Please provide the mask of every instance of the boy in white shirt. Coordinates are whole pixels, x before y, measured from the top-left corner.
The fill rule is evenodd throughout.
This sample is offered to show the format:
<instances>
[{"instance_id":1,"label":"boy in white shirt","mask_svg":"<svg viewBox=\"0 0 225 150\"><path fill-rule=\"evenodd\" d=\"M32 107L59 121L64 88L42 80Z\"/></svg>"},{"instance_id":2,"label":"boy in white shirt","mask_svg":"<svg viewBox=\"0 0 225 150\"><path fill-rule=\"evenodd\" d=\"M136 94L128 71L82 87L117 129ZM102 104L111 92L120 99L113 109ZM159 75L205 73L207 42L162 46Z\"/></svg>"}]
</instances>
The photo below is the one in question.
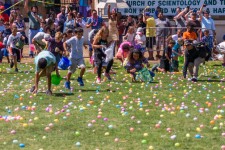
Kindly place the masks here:
<instances>
[{"instance_id":1,"label":"boy in white shirt","mask_svg":"<svg viewBox=\"0 0 225 150\"><path fill-rule=\"evenodd\" d=\"M18 72L17 63L17 58L20 58L21 57L20 53L21 55L20 48L19 50L16 46L17 42L19 42L20 39L24 40L26 38L19 32L17 32L17 28L18 27L14 26L12 28L12 33L9 37L7 43L7 48L8 46L9 53L11 57L10 67L13 68L14 65L15 67L15 72Z\"/></svg>"},{"instance_id":2,"label":"boy in white shirt","mask_svg":"<svg viewBox=\"0 0 225 150\"><path fill-rule=\"evenodd\" d=\"M65 84L65 88L70 89L70 80L72 73L74 73L78 67L81 68L80 75L77 80L78 81L80 86L84 86L83 80L82 78L84 74L85 70L85 65L83 57L83 48L84 44L83 29L81 28L77 28L75 31L75 36L69 39L63 43L63 48L64 46L65 51L69 51L68 48L69 47L71 48L70 57L71 65L68 72L67 77Z\"/></svg>"}]
</instances>

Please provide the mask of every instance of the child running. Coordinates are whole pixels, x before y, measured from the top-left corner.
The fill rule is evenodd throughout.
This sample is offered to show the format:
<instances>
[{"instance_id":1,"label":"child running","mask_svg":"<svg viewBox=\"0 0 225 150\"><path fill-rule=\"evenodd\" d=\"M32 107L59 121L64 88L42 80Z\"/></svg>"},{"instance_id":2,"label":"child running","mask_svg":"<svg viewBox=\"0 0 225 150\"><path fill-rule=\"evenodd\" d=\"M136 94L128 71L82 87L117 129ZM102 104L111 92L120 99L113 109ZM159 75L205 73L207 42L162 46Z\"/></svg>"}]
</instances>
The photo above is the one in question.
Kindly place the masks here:
<instances>
[{"instance_id":1,"label":"child running","mask_svg":"<svg viewBox=\"0 0 225 150\"><path fill-rule=\"evenodd\" d=\"M19 60L21 56L20 48L19 50L16 46L17 43L20 39L21 37L23 41L26 38L19 32L17 32L17 28L18 27L14 26L12 28L12 33L9 37L7 42L8 50L9 48L9 53L11 57L10 68L14 68L12 67L15 66L15 72L18 72L17 63L18 59Z\"/></svg>"},{"instance_id":2,"label":"child running","mask_svg":"<svg viewBox=\"0 0 225 150\"><path fill-rule=\"evenodd\" d=\"M95 66L97 69L97 78L96 83L101 83L101 74L102 68L104 61L104 59L106 56L104 52L104 49L109 45L109 41L108 43L107 39L109 35L109 31L107 27L103 26L98 32L95 36L94 39L92 47L94 48L94 60ZM105 73L105 77L109 80L111 80L111 78L109 74L109 70L110 71L113 64L113 59L107 63L107 65Z\"/></svg>"},{"instance_id":3,"label":"child running","mask_svg":"<svg viewBox=\"0 0 225 150\"><path fill-rule=\"evenodd\" d=\"M77 80L78 81L80 86L84 86L83 80L83 76L85 72L85 65L83 57L83 49L84 43L83 30L82 28L79 28L75 29L75 36L71 38L65 42L64 41L63 46L65 50L65 51L69 51L68 48L69 47L71 48L70 57L69 57L71 62L71 66L69 67L69 71L68 71L65 84L65 88L70 89L71 89L70 85L70 81L71 75L75 72L77 67L81 68L80 75Z\"/></svg>"}]
</instances>

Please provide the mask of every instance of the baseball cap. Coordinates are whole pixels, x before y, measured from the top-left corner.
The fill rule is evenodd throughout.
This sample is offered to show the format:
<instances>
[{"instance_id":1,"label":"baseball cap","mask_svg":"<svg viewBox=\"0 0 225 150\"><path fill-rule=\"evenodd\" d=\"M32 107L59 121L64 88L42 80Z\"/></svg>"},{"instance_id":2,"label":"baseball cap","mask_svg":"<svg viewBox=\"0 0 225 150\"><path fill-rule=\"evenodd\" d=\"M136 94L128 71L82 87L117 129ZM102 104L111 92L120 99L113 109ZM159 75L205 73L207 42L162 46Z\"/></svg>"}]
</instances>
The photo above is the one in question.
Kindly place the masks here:
<instances>
[{"instance_id":1,"label":"baseball cap","mask_svg":"<svg viewBox=\"0 0 225 150\"><path fill-rule=\"evenodd\" d=\"M185 47L187 45L191 45L193 43L189 40L185 40L184 43Z\"/></svg>"}]
</instances>

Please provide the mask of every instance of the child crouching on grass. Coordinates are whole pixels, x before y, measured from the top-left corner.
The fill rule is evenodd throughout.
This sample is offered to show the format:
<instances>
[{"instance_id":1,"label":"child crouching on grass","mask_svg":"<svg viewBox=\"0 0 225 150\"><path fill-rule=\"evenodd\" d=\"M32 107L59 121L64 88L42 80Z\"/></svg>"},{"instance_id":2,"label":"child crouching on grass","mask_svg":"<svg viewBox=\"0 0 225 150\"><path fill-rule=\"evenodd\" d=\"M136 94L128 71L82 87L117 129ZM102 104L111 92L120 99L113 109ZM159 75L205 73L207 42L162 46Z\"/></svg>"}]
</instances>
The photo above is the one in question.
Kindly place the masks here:
<instances>
[{"instance_id":1,"label":"child crouching on grass","mask_svg":"<svg viewBox=\"0 0 225 150\"><path fill-rule=\"evenodd\" d=\"M33 92L31 93L36 94L38 91L38 85L40 78L45 76L47 77L47 81L48 89L46 92L47 95L52 95L51 86L51 74L55 69L57 67L56 60L55 56L50 52L45 50L45 51L40 52L35 58L35 85L31 88L30 92Z\"/></svg>"},{"instance_id":2,"label":"child crouching on grass","mask_svg":"<svg viewBox=\"0 0 225 150\"><path fill-rule=\"evenodd\" d=\"M148 68L150 66L147 59L145 58L144 57L142 52L140 51L142 50L135 49L133 50L129 53L128 60L127 65L126 63L125 69L126 69L128 73L130 73L132 80L132 82L135 82L136 80L136 73L141 70L142 70L144 66L143 64L146 64Z\"/></svg>"},{"instance_id":3,"label":"child crouching on grass","mask_svg":"<svg viewBox=\"0 0 225 150\"><path fill-rule=\"evenodd\" d=\"M75 36L69 39L63 43L63 48L64 46L65 51L69 51L68 48L69 47L71 48L70 57L71 65L68 72L65 84L65 88L70 89L70 80L72 73L74 73L75 72L77 67L81 68L80 75L77 80L78 81L80 86L84 86L83 80L83 76L85 72L85 65L83 57L83 46L87 47L84 44L83 29L81 28L77 28L75 31Z\"/></svg>"},{"instance_id":4,"label":"child crouching on grass","mask_svg":"<svg viewBox=\"0 0 225 150\"><path fill-rule=\"evenodd\" d=\"M125 59L126 59L129 54L131 47L131 43L129 42L125 42L121 43L121 44L116 55L116 58L122 62L123 63Z\"/></svg>"}]
</instances>

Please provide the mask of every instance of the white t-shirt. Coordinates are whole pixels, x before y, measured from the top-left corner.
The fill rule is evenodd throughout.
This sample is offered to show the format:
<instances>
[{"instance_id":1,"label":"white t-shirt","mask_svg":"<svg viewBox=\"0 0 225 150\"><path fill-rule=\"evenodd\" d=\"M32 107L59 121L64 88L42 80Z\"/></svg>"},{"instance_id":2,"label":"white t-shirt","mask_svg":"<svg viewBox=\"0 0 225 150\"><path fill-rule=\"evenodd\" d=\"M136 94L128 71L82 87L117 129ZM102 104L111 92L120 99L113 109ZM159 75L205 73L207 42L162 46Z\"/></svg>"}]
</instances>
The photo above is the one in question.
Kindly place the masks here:
<instances>
[{"instance_id":1,"label":"white t-shirt","mask_svg":"<svg viewBox=\"0 0 225 150\"><path fill-rule=\"evenodd\" d=\"M146 47L146 43L145 45L146 41L146 38L144 34L141 36L138 34L135 36L135 40L136 44L141 44L142 47Z\"/></svg>"},{"instance_id":2,"label":"white t-shirt","mask_svg":"<svg viewBox=\"0 0 225 150\"><path fill-rule=\"evenodd\" d=\"M75 59L79 59L83 58L83 51L84 37L80 38L82 39L77 39L77 37L72 37L66 41L66 44L70 46L71 47L70 58Z\"/></svg>"},{"instance_id":3,"label":"white t-shirt","mask_svg":"<svg viewBox=\"0 0 225 150\"><path fill-rule=\"evenodd\" d=\"M46 39L46 40L50 38L50 35L46 33L42 32L38 32L34 37L33 40L35 40L38 44L45 45L45 43L41 40L45 39Z\"/></svg>"},{"instance_id":4,"label":"white t-shirt","mask_svg":"<svg viewBox=\"0 0 225 150\"><path fill-rule=\"evenodd\" d=\"M223 42L222 42L216 46L216 50L220 53L225 54L225 41Z\"/></svg>"},{"instance_id":5,"label":"white t-shirt","mask_svg":"<svg viewBox=\"0 0 225 150\"><path fill-rule=\"evenodd\" d=\"M22 35L20 32L17 32L16 36L15 37L12 33L9 37L7 43L7 45L11 47L12 48L16 48L16 44L20 39Z\"/></svg>"},{"instance_id":6,"label":"white t-shirt","mask_svg":"<svg viewBox=\"0 0 225 150\"><path fill-rule=\"evenodd\" d=\"M133 33L134 34L127 33L127 41L133 43L134 38L135 34Z\"/></svg>"}]
</instances>

